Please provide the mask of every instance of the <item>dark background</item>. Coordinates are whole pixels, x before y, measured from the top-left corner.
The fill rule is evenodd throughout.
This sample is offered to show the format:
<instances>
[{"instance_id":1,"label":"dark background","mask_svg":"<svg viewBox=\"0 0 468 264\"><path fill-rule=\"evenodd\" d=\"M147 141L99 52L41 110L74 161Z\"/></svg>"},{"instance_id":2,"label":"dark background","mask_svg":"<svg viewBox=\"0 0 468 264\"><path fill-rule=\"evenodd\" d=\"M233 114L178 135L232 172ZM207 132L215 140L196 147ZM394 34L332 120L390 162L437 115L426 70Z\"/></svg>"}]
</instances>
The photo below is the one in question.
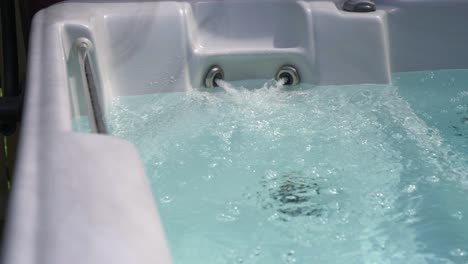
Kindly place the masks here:
<instances>
[{"instance_id":1,"label":"dark background","mask_svg":"<svg viewBox=\"0 0 468 264\"><path fill-rule=\"evenodd\" d=\"M27 41L29 34L30 27L32 18L36 12L53 4L59 2L61 2L61 0L19 0L18 4L22 19L21 18L22 26L24 30L25 40ZM1 1L9 1L7 0L0 0Z\"/></svg>"}]
</instances>

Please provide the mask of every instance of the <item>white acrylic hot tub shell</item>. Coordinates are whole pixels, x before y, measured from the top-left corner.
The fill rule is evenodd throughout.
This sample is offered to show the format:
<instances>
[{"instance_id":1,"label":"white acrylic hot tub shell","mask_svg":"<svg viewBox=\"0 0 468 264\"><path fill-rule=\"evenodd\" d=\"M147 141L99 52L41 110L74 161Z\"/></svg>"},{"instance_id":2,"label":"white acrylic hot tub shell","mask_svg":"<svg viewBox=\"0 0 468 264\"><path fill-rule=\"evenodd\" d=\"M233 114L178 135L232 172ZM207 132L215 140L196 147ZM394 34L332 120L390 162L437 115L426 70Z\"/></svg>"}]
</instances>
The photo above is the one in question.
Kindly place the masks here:
<instances>
[{"instance_id":1,"label":"white acrylic hot tub shell","mask_svg":"<svg viewBox=\"0 0 468 264\"><path fill-rule=\"evenodd\" d=\"M53 6L38 13L34 19L29 56L27 91L19 151L3 251L3 263L23 264L104 263L170 263L170 256L157 211L138 153L130 143L110 136L72 132L72 117L86 114L78 65L73 50L73 43L77 37L88 37L94 44L93 54L101 103L106 109L113 96L185 90L200 86L205 72L210 65L218 64L224 68L228 80L259 78L270 79L281 64L293 64L299 68L303 81L318 84L389 83L392 72L403 71L468 68L468 1L454 0L424 0L378 1L379 11L367 14L342 13L332 1L281 1L226 0L216 1L121 2L117 3L67 2Z\"/></svg>"}]
</instances>

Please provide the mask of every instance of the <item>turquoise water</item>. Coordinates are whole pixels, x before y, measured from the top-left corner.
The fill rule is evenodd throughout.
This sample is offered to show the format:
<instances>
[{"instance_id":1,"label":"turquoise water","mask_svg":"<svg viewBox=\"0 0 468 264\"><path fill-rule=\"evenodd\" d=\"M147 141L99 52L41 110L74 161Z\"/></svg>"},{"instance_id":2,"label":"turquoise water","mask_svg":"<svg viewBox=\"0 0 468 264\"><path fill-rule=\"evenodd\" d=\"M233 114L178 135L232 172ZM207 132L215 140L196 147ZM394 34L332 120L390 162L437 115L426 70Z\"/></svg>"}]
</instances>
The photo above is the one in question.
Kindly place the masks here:
<instances>
[{"instance_id":1,"label":"turquoise water","mask_svg":"<svg viewBox=\"0 0 468 264\"><path fill-rule=\"evenodd\" d=\"M271 81L264 85L252 82L233 83L214 90L199 89L183 93L171 93L115 98L107 121L111 133L134 143L140 151L160 213L175 263L257 263L261 264L296 263L468 263L468 70L396 74L392 85L361 85L316 87L304 84L299 87L285 87Z\"/></svg>"}]
</instances>

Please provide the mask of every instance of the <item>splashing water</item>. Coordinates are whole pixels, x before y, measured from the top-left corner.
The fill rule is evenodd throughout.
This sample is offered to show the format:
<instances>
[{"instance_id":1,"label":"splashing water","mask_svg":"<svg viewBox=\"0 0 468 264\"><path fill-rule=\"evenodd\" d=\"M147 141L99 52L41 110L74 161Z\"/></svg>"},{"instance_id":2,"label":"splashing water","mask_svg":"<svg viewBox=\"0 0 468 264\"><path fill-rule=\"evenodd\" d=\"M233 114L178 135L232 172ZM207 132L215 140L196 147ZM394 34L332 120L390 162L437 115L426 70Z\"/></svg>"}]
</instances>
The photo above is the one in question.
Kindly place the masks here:
<instances>
[{"instance_id":1,"label":"splashing water","mask_svg":"<svg viewBox=\"0 0 468 264\"><path fill-rule=\"evenodd\" d=\"M394 79L395 86L373 85L314 87L303 84L299 87L283 87L283 83L269 82L256 90L242 86L256 87L252 82L232 83L218 82L222 88L211 90L203 89L180 93L170 93L116 98L108 118L111 134L130 140L140 151L159 209L175 263L466 263L468 259L468 181L467 122L463 118L467 116L467 71L461 72L435 72L435 79L418 81L429 73L400 74ZM458 80L438 96L422 97L427 89L439 90L445 79L455 76ZM429 107L413 109L423 99ZM454 117L448 121L437 121L440 115ZM440 100L443 110L434 106L433 99ZM447 129L447 123L458 128Z\"/></svg>"}]
</instances>

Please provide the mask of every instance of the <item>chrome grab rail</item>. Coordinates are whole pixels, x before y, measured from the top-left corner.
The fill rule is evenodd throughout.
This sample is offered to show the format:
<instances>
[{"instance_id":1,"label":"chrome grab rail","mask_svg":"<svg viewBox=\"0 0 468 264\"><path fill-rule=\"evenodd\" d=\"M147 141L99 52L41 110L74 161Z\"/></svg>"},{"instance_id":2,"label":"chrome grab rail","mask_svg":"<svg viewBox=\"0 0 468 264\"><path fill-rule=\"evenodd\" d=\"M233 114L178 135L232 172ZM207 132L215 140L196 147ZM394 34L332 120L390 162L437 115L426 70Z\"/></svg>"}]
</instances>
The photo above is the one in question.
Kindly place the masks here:
<instances>
[{"instance_id":1,"label":"chrome grab rail","mask_svg":"<svg viewBox=\"0 0 468 264\"><path fill-rule=\"evenodd\" d=\"M96 85L95 80L95 76L92 65L91 60L90 52L93 48L92 44L88 39L84 38L79 38L75 43L77 54L78 59L80 66L83 83L86 84L85 93L89 99L88 105L88 109L92 112L89 116L91 129L101 134L107 134L107 128L104 121L104 116L101 108Z\"/></svg>"}]
</instances>

